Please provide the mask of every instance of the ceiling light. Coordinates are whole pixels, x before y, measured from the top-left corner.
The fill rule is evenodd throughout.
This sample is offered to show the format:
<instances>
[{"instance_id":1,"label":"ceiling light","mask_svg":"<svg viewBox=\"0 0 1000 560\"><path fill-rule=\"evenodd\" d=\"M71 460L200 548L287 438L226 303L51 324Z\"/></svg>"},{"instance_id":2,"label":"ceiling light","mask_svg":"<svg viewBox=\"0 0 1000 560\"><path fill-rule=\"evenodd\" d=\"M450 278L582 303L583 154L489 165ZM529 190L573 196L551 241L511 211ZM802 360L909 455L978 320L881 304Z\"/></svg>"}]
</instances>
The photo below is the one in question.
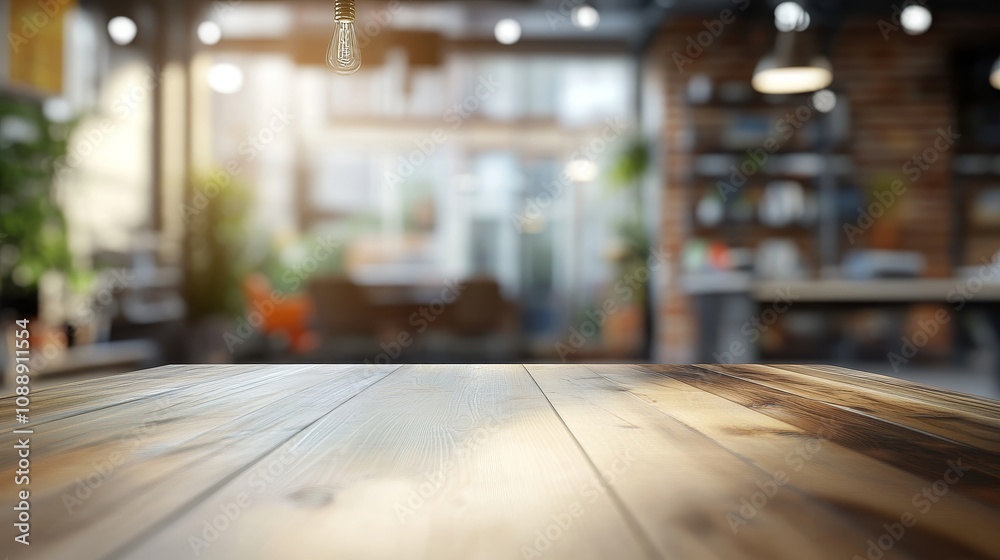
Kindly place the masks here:
<instances>
[{"instance_id":1,"label":"ceiling light","mask_svg":"<svg viewBox=\"0 0 1000 560\"><path fill-rule=\"evenodd\" d=\"M221 94L235 94L241 90L244 82L244 78L242 70L236 65L228 63L216 63L210 69L208 75L208 85L214 91Z\"/></svg>"},{"instance_id":2,"label":"ceiling light","mask_svg":"<svg viewBox=\"0 0 1000 560\"><path fill-rule=\"evenodd\" d=\"M573 9L571 16L572 23L578 28L586 30L591 30L597 27L600 21L600 15L596 8L587 4L583 4Z\"/></svg>"},{"instance_id":3,"label":"ceiling light","mask_svg":"<svg viewBox=\"0 0 1000 560\"><path fill-rule=\"evenodd\" d=\"M920 5L912 4L905 7L900 14L900 22L905 32L910 35L919 35L927 31L931 25L932 21L932 15L928 9Z\"/></svg>"},{"instance_id":4,"label":"ceiling light","mask_svg":"<svg viewBox=\"0 0 1000 560\"><path fill-rule=\"evenodd\" d=\"M221 40L222 34L220 26L216 23L212 21L204 21L197 27L197 36L202 43L209 46L217 44Z\"/></svg>"},{"instance_id":5,"label":"ceiling light","mask_svg":"<svg viewBox=\"0 0 1000 560\"><path fill-rule=\"evenodd\" d=\"M511 45L519 41L521 36L521 26L515 19L501 19L496 25L494 30L496 39L499 43L506 45Z\"/></svg>"},{"instance_id":6,"label":"ceiling light","mask_svg":"<svg viewBox=\"0 0 1000 560\"><path fill-rule=\"evenodd\" d=\"M811 20L810 16L800 4L788 0L777 5L774 12L775 18L775 25L778 30L783 32L792 31L803 31L808 28Z\"/></svg>"},{"instance_id":7,"label":"ceiling light","mask_svg":"<svg viewBox=\"0 0 1000 560\"><path fill-rule=\"evenodd\" d=\"M362 64L360 47L357 33L355 28L356 10L354 0L336 0L334 4L334 32L327 51L327 63L337 74L348 75L357 72Z\"/></svg>"},{"instance_id":8,"label":"ceiling light","mask_svg":"<svg viewBox=\"0 0 1000 560\"><path fill-rule=\"evenodd\" d=\"M811 92L825 88L832 82L832 67L828 59L817 52L806 34L795 32L784 32L778 34L774 51L764 56L755 68L752 80L752 87L759 92L769 94L787 94Z\"/></svg>"},{"instance_id":9,"label":"ceiling light","mask_svg":"<svg viewBox=\"0 0 1000 560\"><path fill-rule=\"evenodd\" d=\"M137 35L137 24L131 19L124 16L118 16L111 19L108 23L107 27L109 35L114 43L121 46L129 45L134 40Z\"/></svg>"},{"instance_id":10,"label":"ceiling light","mask_svg":"<svg viewBox=\"0 0 1000 560\"><path fill-rule=\"evenodd\" d=\"M814 93L811 98L812 104L819 112L824 113L831 112L836 107L837 101L837 97L835 93L827 89L823 89Z\"/></svg>"}]
</instances>

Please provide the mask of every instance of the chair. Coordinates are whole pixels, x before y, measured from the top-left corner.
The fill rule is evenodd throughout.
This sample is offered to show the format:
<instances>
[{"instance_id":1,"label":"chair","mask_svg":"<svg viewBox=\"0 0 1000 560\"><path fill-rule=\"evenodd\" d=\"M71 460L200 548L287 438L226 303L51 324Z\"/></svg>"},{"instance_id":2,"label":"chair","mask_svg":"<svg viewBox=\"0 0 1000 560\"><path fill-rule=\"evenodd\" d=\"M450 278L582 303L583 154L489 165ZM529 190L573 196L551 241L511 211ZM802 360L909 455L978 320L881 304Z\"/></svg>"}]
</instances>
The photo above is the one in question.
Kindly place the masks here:
<instances>
[{"instance_id":1,"label":"chair","mask_svg":"<svg viewBox=\"0 0 1000 560\"><path fill-rule=\"evenodd\" d=\"M267 278L261 274L252 274L245 279L243 287L248 312L258 311L263 315L263 323L260 328L265 335L280 333L288 338L290 350L294 353L302 353L311 350L315 345L315 338L309 330L309 321L313 311L313 306L308 296L300 294L292 294L276 298L273 290Z\"/></svg>"},{"instance_id":2,"label":"chair","mask_svg":"<svg viewBox=\"0 0 1000 560\"><path fill-rule=\"evenodd\" d=\"M363 288L349 279L341 277L319 277L311 280L307 286L316 310L315 320L320 336L317 360L335 362L374 360L380 352L378 333L380 323L376 308L370 302Z\"/></svg>"}]
</instances>

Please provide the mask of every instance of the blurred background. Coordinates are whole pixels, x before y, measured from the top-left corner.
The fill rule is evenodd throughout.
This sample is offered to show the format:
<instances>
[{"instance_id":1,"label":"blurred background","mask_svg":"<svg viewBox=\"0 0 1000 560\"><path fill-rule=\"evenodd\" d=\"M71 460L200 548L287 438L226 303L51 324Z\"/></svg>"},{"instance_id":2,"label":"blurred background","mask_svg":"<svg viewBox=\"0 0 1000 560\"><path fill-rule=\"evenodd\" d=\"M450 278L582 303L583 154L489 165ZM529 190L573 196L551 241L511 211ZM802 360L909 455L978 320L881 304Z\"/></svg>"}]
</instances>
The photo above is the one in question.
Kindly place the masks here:
<instances>
[{"instance_id":1,"label":"blurred background","mask_svg":"<svg viewBox=\"0 0 1000 560\"><path fill-rule=\"evenodd\" d=\"M363 64L357 74L337 75L326 64L333 28L333 0L240 1L4 0L0 14L8 38L0 78L0 323L9 377L15 320L31 318L36 380L102 375L165 363L282 362L798 362L838 364L994 397L1000 396L1000 8L996 1L656 0L358 1L355 26Z\"/></svg>"}]
</instances>

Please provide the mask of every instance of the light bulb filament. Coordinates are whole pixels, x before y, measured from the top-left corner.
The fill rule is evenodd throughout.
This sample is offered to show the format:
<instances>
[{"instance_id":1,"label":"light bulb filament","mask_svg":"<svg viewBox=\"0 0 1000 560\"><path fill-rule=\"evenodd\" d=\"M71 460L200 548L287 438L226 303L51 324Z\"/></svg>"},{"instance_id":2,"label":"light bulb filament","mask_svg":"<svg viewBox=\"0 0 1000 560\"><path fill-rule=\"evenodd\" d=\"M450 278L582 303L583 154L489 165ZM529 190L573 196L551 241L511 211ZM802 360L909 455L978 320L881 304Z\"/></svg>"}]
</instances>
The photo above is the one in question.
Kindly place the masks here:
<instances>
[{"instance_id":1,"label":"light bulb filament","mask_svg":"<svg viewBox=\"0 0 1000 560\"><path fill-rule=\"evenodd\" d=\"M347 66L351 64L355 55L351 48L350 41L348 40L349 32L343 32L339 34L338 49L338 63L342 66ZM340 25L350 25L352 24L341 24Z\"/></svg>"}]
</instances>

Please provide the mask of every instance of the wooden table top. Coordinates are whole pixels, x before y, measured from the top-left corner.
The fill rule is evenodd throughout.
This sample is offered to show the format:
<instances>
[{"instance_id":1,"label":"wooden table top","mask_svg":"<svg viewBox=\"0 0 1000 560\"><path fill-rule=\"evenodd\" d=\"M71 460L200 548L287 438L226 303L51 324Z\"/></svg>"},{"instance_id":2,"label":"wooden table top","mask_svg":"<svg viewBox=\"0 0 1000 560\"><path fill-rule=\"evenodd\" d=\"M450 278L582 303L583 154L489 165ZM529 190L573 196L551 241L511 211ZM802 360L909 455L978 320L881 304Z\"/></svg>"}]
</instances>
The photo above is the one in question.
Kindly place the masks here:
<instances>
[{"instance_id":1,"label":"wooden table top","mask_svg":"<svg viewBox=\"0 0 1000 560\"><path fill-rule=\"evenodd\" d=\"M335 365L163 366L131 374L41 388L31 396L30 547L13 543L17 458L4 443L0 496L6 530L0 554L11 558L176 560L181 559L597 559L936 559L1000 558L1000 402L851 370L821 366L453 365L355 366ZM3 409L13 415L14 397L6 396ZM26 426L5 422L6 434Z\"/></svg>"}]
</instances>

